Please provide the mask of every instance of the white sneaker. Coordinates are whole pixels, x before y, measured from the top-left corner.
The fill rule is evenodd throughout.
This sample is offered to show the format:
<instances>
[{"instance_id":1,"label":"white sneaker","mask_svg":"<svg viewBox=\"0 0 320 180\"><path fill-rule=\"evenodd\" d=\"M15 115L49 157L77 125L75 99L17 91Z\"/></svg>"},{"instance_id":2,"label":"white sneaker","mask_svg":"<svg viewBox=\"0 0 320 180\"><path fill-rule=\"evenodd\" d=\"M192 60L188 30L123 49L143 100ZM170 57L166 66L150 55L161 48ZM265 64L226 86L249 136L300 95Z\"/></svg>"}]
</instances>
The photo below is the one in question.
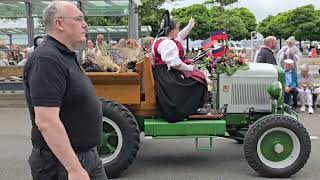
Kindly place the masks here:
<instances>
[{"instance_id":1,"label":"white sneaker","mask_svg":"<svg viewBox=\"0 0 320 180\"><path fill-rule=\"evenodd\" d=\"M302 105L300 109L300 112L305 112L306 108L306 106Z\"/></svg>"},{"instance_id":2,"label":"white sneaker","mask_svg":"<svg viewBox=\"0 0 320 180\"><path fill-rule=\"evenodd\" d=\"M315 113L314 112L313 108L311 107L309 107L308 113L311 114Z\"/></svg>"}]
</instances>

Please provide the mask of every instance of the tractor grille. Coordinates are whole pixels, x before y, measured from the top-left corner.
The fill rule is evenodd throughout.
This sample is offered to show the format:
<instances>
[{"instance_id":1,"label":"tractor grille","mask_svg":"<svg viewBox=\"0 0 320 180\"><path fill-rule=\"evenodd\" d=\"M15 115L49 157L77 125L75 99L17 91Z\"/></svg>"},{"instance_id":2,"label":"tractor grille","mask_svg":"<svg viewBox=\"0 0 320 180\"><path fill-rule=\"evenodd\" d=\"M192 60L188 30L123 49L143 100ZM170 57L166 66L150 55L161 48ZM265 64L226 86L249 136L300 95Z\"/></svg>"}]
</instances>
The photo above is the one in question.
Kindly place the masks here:
<instances>
[{"instance_id":1,"label":"tractor grille","mask_svg":"<svg viewBox=\"0 0 320 180\"><path fill-rule=\"evenodd\" d=\"M258 84L253 84L243 83L241 84L232 84L231 104L236 106L243 105L266 105L270 104L270 100L269 96L267 92L267 85L269 85L264 83Z\"/></svg>"}]
</instances>

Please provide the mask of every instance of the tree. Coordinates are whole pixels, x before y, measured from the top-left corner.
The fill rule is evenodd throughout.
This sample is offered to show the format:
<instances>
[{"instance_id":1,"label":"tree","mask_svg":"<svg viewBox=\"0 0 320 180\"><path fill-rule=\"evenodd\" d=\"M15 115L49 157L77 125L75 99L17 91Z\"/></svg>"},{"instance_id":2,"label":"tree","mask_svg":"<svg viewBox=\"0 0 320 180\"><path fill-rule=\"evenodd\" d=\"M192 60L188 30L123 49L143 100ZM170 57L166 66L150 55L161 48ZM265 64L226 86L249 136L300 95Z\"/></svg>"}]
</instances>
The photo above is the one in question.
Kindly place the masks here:
<instances>
[{"instance_id":1,"label":"tree","mask_svg":"<svg viewBox=\"0 0 320 180\"><path fill-rule=\"evenodd\" d=\"M290 25L296 27L303 23L309 22L313 22L315 20L316 16L316 12L314 6L310 4L311 5L308 5L296 8L297 9L292 10L292 12L289 16L288 18L289 22Z\"/></svg>"},{"instance_id":2,"label":"tree","mask_svg":"<svg viewBox=\"0 0 320 180\"><path fill-rule=\"evenodd\" d=\"M303 6L298 8L294 10L289 18L291 26L295 27L292 33L299 41L306 40L317 40L319 39L318 34L320 33L316 31L318 30L317 23L319 22L319 18L320 18L317 14L313 5L306 5L308 6Z\"/></svg>"},{"instance_id":3,"label":"tree","mask_svg":"<svg viewBox=\"0 0 320 180\"><path fill-rule=\"evenodd\" d=\"M304 6L282 13L277 14L279 15L274 16L270 16L263 20L259 25L257 29L261 33L265 36L272 35L276 36L278 38L282 38L286 39L291 36L295 36L299 41L308 39L311 40L315 40L319 38L318 25L320 16L320 12L315 10L313 5Z\"/></svg>"},{"instance_id":4,"label":"tree","mask_svg":"<svg viewBox=\"0 0 320 180\"><path fill-rule=\"evenodd\" d=\"M128 24L128 18L123 16L124 17L88 17L86 18L86 22L91 26L127 26Z\"/></svg>"},{"instance_id":5,"label":"tree","mask_svg":"<svg viewBox=\"0 0 320 180\"><path fill-rule=\"evenodd\" d=\"M162 9L161 7L165 1L166 0L141 0L143 4L143 5L139 7L139 20L141 21L141 25L147 25L152 27L152 31L151 36L155 36L158 31L161 19L161 17L164 11L163 7ZM122 17L90 17L86 18L88 25L93 26L118 26L122 25L123 26L127 26L128 24L128 19L127 15ZM174 0L169 0L172 1L176 1Z\"/></svg>"},{"instance_id":6,"label":"tree","mask_svg":"<svg viewBox=\"0 0 320 180\"><path fill-rule=\"evenodd\" d=\"M224 11L224 8L219 6L212 6L212 7L208 9L208 11L210 18L215 18L221 16Z\"/></svg>"},{"instance_id":7,"label":"tree","mask_svg":"<svg viewBox=\"0 0 320 180\"><path fill-rule=\"evenodd\" d=\"M219 17L214 18L216 19L212 19L214 30L223 30L227 31L229 38L235 40L240 40L245 39L247 34L248 34L248 31L245 24L239 16L231 11L226 11Z\"/></svg>"},{"instance_id":8,"label":"tree","mask_svg":"<svg viewBox=\"0 0 320 180\"><path fill-rule=\"evenodd\" d=\"M208 0L204 2L206 3L204 4L208 4L219 5L220 7L224 7L227 6L231 4L233 4L239 0Z\"/></svg>"},{"instance_id":9,"label":"tree","mask_svg":"<svg viewBox=\"0 0 320 180\"><path fill-rule=\"evenodd\" d=\"M264 37L272 35L278 38L287 38L291 36L292 36L292 26L289 25L289 17L292 12L290 11L286 11L288 12L280 13L275 16L269 16L259 24L258 29L258 30Z\"/></svg>"},{"instance_id":10,"label":"tree","mask_svg":"<svg viewBox=\"0 0 320 180\"><path fill-rule=\"evenodd\" d=\"M299 26L294 33L296 39L300 41L305 40L314 40L319 39L319 38L315 36L315 32L312 31L317 28L317 24L314 22L307 22L305 23L304 23L300 25Z\"/></svg>"},{"instance_id":11,"label":"tree","mask_svg":"<svg viewBox=\"0 0 320 180\"><path fill-rule=\"evenodd\" d=\"M247 28L247 33L244 35L245 39L250 39L251 35L251 32L255 30L257 26L257 24L256 19L254 15L249 9L245 8L237 8L230 10L231 12L231 14L235 14L236 16L240 17L242 21L245 25L246 30Z\"/></svg>"},{"instance_id":12,"label":"tree","mask_svg":"<svg viewBox=\"0 0 320 180\"><path fill-rule=\"evenodd\" d=\"M272 34L272 32L270 30L270 26L267 26L271 23L270 22L274 16L269 15L269 16L261 21L258 26L256 30L261 33L264 37L271 36Z\"/></svg>"},{"instance_id":13,"label":"tree","mask_svg":"<svg viewBox=\"0 0 320 180\"><path fill-rule=\"evenodd\" d=\"M250 38L250 32L256 29L257 24L255 17L248 9L244 8L239 8L228 10L224 10L223 7L217 6L213 6L208 9L205 5L201 4L196 4L191 6L183 8L173 10L172 15L178 19L182 26L185 26L188 22L191 16L195 18L197 22L196 25L190 34L190 39L207 39L210 35L210 33L216 30L226 30L231 38L235 40L241 40L246 38Z\"/></svg>"},{"instance_id":14,"label":"tree","mask_svg":"<svg viewBox=\"0 0 320 180\"><path fill-rule=\"evenodd\" d=\"M209 23L210 17L208 11L208 9L203 4L195 4L191 6L178 9L173 9L171 14L177 19L180 24L181 27L185 27L188 23L190 18L192 17L195 19L196 23L192 31L188 35L191 39L195 40L200 39L207 39L210 35L211 29L212 31L212 27Z\"/></svg>"},{"instance_id":15,"label":"tree","mask_svg":"<svg viewBox=\"0 0 320 180\"><path fill-rule=\"evenodd\" d=\"M157 33L160 27L160 23L162 14L164 13L165 9L161 8L161 7L166 0L141 0L143 5L139 7L139 17L141 20L141 24L144 25L148 25L152 27L152 36L156 36ZM171 2L176 1L174 0L170 0Z\"/></svg>"}]
</instances>

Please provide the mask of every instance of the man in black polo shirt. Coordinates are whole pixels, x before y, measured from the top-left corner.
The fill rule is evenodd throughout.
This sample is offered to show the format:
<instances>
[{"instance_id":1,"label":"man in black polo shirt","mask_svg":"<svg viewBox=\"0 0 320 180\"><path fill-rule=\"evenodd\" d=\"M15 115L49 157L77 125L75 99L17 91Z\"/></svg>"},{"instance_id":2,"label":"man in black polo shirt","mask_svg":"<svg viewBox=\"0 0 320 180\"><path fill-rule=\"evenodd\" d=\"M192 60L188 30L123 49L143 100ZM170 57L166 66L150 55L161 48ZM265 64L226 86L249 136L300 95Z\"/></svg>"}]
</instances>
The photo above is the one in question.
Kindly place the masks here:
<instances>
[{"instance_id":1,"label":"man in black polo shirt","mask_svg":"<svg viewBox=\"0 0 320 180\"><path fill-rule=\"evenodd\" d=\"M85 36L87 25L81 12L76 6L69 2L63 1L54 1L45 8L43 16L43 21L48 35L45 40L31 55L25 66L24 75L24 80L25 92L32 122L32 130L31 134L33 148L29 160L33 179L42 180L105 180L107 178L96 148L99 143L102 130L102 114L101 105L95 94L94 88L91 82L88 78L81 70L76 60L75 50L81 46L86 40Z\"/></svg>"},{"instance_id":2,"label":"man in black polo shirt","mask_svg":"<svg viewBox=\"0 0 320 180\"><path fill-rule=\"evenodd\" d=\"M273 36L268 36L264 41L264 45L261 49L257 56L256 61L258 63L267 63L277 65L277 63L274 55L272 50L274 50L275 49L277 45L277 41L275 37Z\"/></svg>"}]
</instances>

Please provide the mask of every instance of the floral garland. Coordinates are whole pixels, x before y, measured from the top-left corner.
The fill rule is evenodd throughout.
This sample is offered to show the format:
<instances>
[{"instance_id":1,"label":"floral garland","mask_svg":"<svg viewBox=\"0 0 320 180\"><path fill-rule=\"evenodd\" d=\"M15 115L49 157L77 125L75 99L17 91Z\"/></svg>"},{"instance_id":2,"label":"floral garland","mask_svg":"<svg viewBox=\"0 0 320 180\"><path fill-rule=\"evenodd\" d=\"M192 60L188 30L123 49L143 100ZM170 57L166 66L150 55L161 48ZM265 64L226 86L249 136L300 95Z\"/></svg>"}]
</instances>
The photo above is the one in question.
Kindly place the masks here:
<instances>
[{"instance_id":1,"label":"floral garland","mask_svg":"<svg viewBox=\"0 0 320 180\"><path fill-rule=\"evenodd\" d=\"M235 52L232 50L228 49L225 54L221 57L215 57L212 55L208 55L208 57L204 58L204 64L208 70L209 72L214 73L220 74L225 73L230 76L234 74L237 70L248 70L249 68L248 64L245 61L245 54L241 53Z\"/></svg>"}]
</instances>

